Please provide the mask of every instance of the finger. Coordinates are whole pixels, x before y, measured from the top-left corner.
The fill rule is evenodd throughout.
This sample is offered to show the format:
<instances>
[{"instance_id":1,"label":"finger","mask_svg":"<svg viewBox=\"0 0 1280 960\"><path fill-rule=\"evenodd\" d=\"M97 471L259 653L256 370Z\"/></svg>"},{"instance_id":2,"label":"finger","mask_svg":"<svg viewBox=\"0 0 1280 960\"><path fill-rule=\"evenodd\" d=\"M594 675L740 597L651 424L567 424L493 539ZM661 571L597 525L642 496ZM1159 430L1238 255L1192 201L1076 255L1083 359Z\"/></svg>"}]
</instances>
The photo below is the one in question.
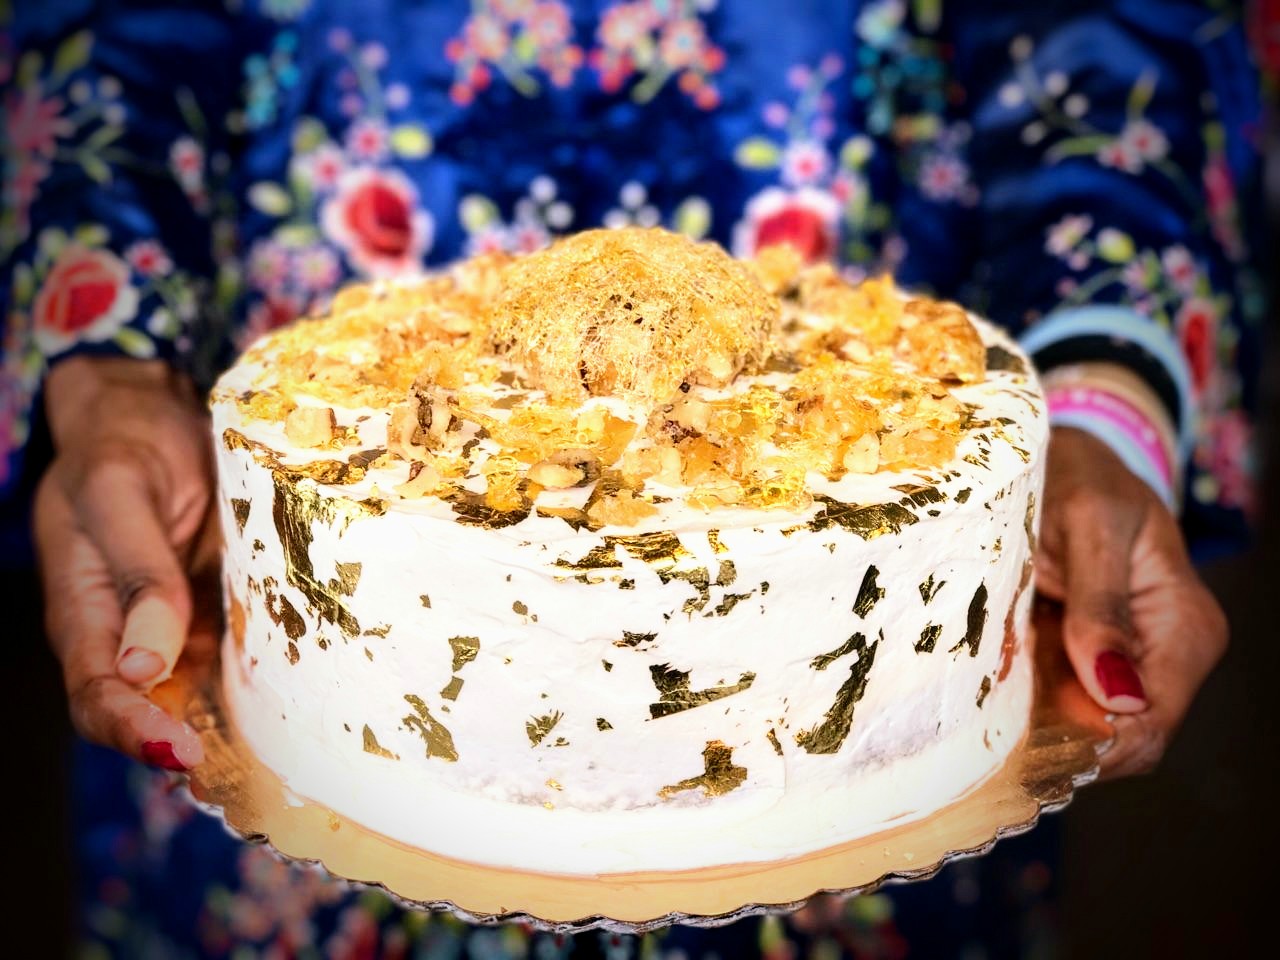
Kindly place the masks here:
<instances>
[{"instance_id":1,"label":"finger","mask_svg":"<svg viewBox=\"0 0 1280 960\"><path fill-rule=\"evenodd\" d=\"M125 617L115 667L121 678L140 687L157 684L169 676L183 648L191 616L189 586L159 512L156 497L147 480L145 469L129 454L101 459L86 477L76 501L81 526L101 552L115 584Z\"/></svg>"},{"instance_id":2,"label":"finger","mask_svg":"<svg viewBox=\"0 0 1280 960\"><path fill-rule=\"evenodd\" d=\"M141 760L173 769L193 766L203 760L202 744L192 728L165 713L114 675L114 663L122 618L110 575L100 554L78 528L71 507L57 484L46 480L36 493L35 534L45 595L47 628L51 645L62 664L73 724L84 737Z\"/></svg>"},{"instance_id":3,"label":"finger","mask_svg":"<svg viewBox=\"0 0 1280 960\"><path fill-rule=\"evenodd\" d=\"M1067 530L1064 559L1065 614L1064 644L1077 676L1094 700L1114 713L1136 713L1146 709L1148 697L1136 665L1139 650L1130 607L1130 570L1136 525L1117 510L1104 503L1094 503L1078 514Z\"/></svg>"},{"instance_id":4,"label":"finger","mask_svg":"<svg viewBox=\"0 0 1280 960\"><path fill-rule=\"evenodd\" d=\"M1134 616L1148 642L1143 645L1142 670L1152 694L1150 708L1143 713L1115 718L1116 743L1103 759L1103 776L1114 777L1146 772L1153 769L1183 721L1198 690L1227 647L1227 622L1213 596L1189 567L1184 574L1171 578L1159 589L1141 592L1132 601Z\"/></svg>"}]
</instances>

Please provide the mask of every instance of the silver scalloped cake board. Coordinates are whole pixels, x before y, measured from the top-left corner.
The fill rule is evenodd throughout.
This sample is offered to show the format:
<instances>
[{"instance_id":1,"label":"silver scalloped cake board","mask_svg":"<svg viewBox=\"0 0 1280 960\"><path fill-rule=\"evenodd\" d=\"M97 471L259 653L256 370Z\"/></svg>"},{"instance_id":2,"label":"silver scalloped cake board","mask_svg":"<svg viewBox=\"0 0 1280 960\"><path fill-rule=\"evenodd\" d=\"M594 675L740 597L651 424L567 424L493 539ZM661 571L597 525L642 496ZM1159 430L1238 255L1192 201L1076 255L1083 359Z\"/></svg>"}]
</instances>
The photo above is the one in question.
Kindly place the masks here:
<instances>
[{"instance_id":1,"label":"silver scalloped cake board","mask_svg":"<svg viewBox=\"0 0 1280 960\"><path fill-rule=\"evenodd\" d=\"M870 892L885 884L927 880L953 860L986 854L999 839L1029 831L1043 813L1059 811L1070 802L1075 789L1097 779L1100 758L1115 735L1107 719L1074 679L1060 647L1056 618L1038 609L1037 693L1029 732L998 771L962 797L929 817L791 860L716 866L694 870L579 876L535 873L471 864L410 847L373 832L322 805L292 796L278 776L259 762L228 720L213 657L186 656L172 679L151 693L154 700L187 720L201 735L207 760L189 775L189 792L199 808L222 819L232 832L250 842L265 843L286 859L318 863L335 877L382 888L407 907L448 911L471 923L523 922L540 929L567 934L597 928L638 934L673 923L715 927L755 914L794 911L819 892L850 896Z\"/></svg>"}]
</instances>

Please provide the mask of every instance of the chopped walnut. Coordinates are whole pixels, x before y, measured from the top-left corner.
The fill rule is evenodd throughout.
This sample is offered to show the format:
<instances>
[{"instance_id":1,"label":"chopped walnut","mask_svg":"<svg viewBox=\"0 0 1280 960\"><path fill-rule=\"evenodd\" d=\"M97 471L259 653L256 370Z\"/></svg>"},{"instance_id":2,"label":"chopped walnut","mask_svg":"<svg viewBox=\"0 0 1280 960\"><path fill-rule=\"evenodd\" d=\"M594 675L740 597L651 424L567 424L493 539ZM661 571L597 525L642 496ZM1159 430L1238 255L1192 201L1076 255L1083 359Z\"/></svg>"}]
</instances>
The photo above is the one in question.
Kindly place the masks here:
<instances>
[{"instance_id":1,"label":"chopped walnut","mask_svg":"<svg viewBox=\"0 0 1280 960\"><path fill-rule=\"evenodd\" d=\"M546 489L564 489L581 486L596 479L600 474L600 465L589 450L575 449L560 451L548 458L532 465L527 472L528 480Z\"/></svg>"},{"instance_id":2,"label":"chopped walnut","mask_svg":"<svg viewBox=\"0 0 1280 960\"><path fill-rule=\"evenodd\" d=\"M290 443L302 447L320 447L328 444L336 437L337 425L334 410L329 407L298 407L288 414L285 420L285 434Z\"/></svg>"},{"instance_id":3,"label":"chopped walnut","mask_svg":"<svg viewBox=\"0 0 1280 960\"><path fill-rule=\"evenodd\" d=\"M879 439L875 433L867 432L852 442L844 454L842 460L842 464L845 470L851 473L862 474L872 474L878 469L880 444Z\"/></svg>"},{"instance_id":4,"label":"chopped walnut","mask_svg":"<svg viewBox=\"0 0 1280 960\"><path fill-rule=\"evenodd\" d=\"M410 467L409 480L394 487L394 492L401 497L407 499L419 499L435 492L441 486L441 477L439 473L433 466L420 462L413 462Z\"/></svg>"}]
</instances>

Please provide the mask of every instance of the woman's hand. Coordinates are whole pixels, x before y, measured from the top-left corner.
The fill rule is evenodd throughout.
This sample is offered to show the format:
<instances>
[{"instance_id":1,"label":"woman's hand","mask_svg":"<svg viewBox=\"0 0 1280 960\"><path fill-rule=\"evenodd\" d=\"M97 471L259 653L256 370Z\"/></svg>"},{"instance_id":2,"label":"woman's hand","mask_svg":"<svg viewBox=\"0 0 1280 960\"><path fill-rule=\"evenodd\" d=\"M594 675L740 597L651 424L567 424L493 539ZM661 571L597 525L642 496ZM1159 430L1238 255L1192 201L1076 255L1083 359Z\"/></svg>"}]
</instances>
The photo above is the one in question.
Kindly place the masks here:
<instances>
[{"instance_id":1,"label":"woman's hand","mask_svg":"<svg viewBox=\"0 0 1280 960\"><path fill-rule=\"evenodd\" d=\"M1094 700L1116 716L1117 742L1103 758L1103 776L1120 776L1149 771L1155 766L1205 678L1227 649L1227 624L1220 607L1193 569L1176 519L1145 483L1132 474L1106 445L1083 431L1055 427L1051 436L1037 566L1037 590L1065 604L1063 642L1078 678Z\"/></svg>"},{"instance_id":2,"label":"woman's hand","mask_svg":"<svg viewBox=\"0 0 1280 960\"><path fill-rule=\"evenodd\" d=\"M56 365L47 380L47 410L56 456L37 490L34 523L46 603L46 625L51 644L62 665L73 723L84 737L148 762L171 769L190 768L203 758L199 739L192 729L151 703L143 692L168 677L184 646L193 615L188 573L217 553L211 531L212 478L207 419L189 382L159 362L76 356Z\"/></svg>"}]
</instances>

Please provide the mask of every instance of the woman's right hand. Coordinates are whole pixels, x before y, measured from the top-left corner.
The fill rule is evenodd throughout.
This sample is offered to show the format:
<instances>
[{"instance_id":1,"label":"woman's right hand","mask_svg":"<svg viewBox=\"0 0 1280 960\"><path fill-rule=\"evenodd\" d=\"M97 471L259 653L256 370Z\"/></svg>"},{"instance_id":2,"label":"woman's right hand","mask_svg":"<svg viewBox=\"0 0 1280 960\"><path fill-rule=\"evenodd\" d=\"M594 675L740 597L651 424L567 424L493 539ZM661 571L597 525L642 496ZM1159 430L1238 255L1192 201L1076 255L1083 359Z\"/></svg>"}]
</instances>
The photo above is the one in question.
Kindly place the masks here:
<instances>
[{"instance_id":1,"label":"woman's right hand","mask_svg":"<svg viewBox=\"0 0 1280 960\"><path fill-rule=\"evenodd\" d=\"M81 736L168 770L191 768L204 758L200 742L192 728L150 703L144 692L169 676L187 640L192 620L192 596L188 573L216 562L216 525L212 520L212 469L208 419L190 382L160 362L115 358L71 357L55 365L46 381L46 407L56 455L36 494L34 528L45 597L47 634L63 669L72 720Z\"/></svg>"}]
</instances>

